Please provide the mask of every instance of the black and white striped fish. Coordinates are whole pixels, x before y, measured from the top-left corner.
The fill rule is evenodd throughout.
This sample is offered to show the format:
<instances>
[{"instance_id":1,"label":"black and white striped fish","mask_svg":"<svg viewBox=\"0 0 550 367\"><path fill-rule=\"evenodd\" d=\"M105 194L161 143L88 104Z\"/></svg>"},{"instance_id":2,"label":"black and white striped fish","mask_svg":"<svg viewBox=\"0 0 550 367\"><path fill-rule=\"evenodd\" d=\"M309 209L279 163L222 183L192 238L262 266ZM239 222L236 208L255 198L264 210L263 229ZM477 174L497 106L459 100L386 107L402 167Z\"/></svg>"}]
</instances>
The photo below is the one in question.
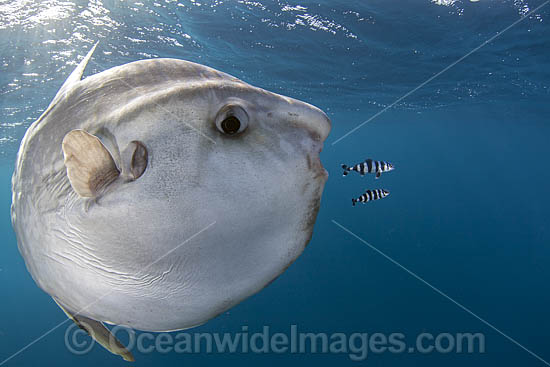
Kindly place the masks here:
<instances>
[{"instance_id":1,"label":"black and white striped fish","mask_svg":"<svg viewBox=\"0 0 550 367\"><path fill-rule=\"evenodd\" d=\"M373 190L366 190L365 193L358 198L353 198L352 200L352 204L354 207L356 203L359 202L365 203L369 201L376 200L383 198L389 195L389 191L382 189L375 189Z\"/></svg>"},{"instance_id":2,"label":"black and white striped fish","mask_svg":"<svg viewBox=\"0 0 550 367\"><path fill-rule=\"evenodd\" d=\"M375 173L377 178L379 178L382 172L388 172L394 169L393 164L383 161L375 161L371 159L366 159L365 161L355 165L356 166L349 167L342 163L343 172L343 176L346 176L350 171L354 171L358 172L362 176L368 173Z\"/></svg>"}]
</instances>

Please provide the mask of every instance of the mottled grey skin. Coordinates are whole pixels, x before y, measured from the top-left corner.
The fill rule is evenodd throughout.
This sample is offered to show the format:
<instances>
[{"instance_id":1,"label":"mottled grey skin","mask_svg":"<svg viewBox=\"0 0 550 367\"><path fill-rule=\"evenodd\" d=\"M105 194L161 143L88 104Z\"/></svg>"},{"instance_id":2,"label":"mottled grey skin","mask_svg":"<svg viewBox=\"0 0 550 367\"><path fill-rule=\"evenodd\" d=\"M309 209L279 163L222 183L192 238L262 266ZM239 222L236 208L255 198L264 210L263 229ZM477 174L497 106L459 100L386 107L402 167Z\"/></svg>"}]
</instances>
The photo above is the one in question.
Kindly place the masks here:
<instances>
[{"instance_id":1,"label":"mottled grey skin","mask_svg":"<svg viewBox=\"0 0 550 367\"><path fill-rule=\"evenodd\" d=\"M36 283L68 310L104 322L127 325L141 330L160 331L188 328L203 323L260 290L285 270L300 254L310 239L327 175L319 160L319 153L330 129L330 121L322 111L308 104L251 86L231 76L201 65L174 59L156 59L135 62L110 69L82 80L68 80L44 114L30 126L21 144L13 179L12 220L21 253ZM113 183L97 198L79 198L68 180L61 147L64 136L73 129L82 129L99 137L109 150L119 168L128 167L130 158L127 148L136 139L147 147L149 156L146 172L137 180L128 182L121 178ZM228 136L219 131L214 121L218 111L229 103L240 104L250 116L249 128L236 136Z\"/></svg>"}]
</instances>

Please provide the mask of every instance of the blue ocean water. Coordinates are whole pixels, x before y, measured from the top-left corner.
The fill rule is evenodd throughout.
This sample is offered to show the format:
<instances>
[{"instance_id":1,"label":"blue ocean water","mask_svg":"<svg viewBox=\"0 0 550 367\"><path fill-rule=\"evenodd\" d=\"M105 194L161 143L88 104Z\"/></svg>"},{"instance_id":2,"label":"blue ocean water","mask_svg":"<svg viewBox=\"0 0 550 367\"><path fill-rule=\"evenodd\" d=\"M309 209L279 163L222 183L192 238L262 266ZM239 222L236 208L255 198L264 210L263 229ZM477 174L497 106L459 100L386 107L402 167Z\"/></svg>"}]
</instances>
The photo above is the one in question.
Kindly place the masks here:
<instances>
[{"instance_id":1,"label":"blue ocean water","mask_svg":"<svg viewBox=\"0 0 550 367\"><path fill-rule=\"evenodd\" d=\"M550 3L529 0L477 1L454 0L374 1L176 1L164 0L135 2L50 0L46 1L0 1L0 190L0 225L5 236L0 251L1 314L0 335L0 366L69 366L123 365L127 364L98 346L80 356L66 345L70 324L51 298L37 287L26 270L10 223L11 181L16 152L27 127L42 113L72 69L96 41L101 42L84 75L90 75L120 64L146 58L173 57L201 63L232 74L256 86L312 103L327 112L334 125L321 157L329 176L312 240L303 255L269 287L224 314L187 333L252 334L265 330L290 336L292 327L303 333L341 334L356 344L346 351L260 352L245 351L181 353L174 351L135 352L137 366L162 365L343 365L512 365L535 366L550 365L548 306L550 270L550 171L547 159L550 155ZM393 162L398 168L375 182L374 177L341 176L340 163L354 163L369 157ZM368 354L359 359L362 339L353 333L384 338L399 332L407 344L400 352L369 345ZM482 334L485 348L469 353L445 346L460 333ZM350 199L368 188L386 187L392 194L384 199L352 208ZM443 349L420 353L415 343L422 332L435 339L424 338L424 347L442 339Z\"/></svg>"}]
</instances>

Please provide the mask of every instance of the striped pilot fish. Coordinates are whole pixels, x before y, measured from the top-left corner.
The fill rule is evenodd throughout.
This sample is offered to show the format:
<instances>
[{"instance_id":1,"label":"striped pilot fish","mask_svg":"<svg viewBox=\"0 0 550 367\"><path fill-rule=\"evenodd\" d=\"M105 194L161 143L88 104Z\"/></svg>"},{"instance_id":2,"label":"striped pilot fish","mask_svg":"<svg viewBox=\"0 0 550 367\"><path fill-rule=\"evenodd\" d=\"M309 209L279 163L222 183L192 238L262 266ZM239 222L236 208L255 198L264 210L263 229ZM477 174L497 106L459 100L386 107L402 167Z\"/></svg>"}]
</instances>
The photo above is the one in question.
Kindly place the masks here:
<instances>
[{"instance_id":1,"label":"striped pilot fish","mask_svg":"<svg viewBox=\"0 0 550 367\"><path fill-rule=\"evenodd\" d=\"M376 178L380 177L382 172L388 172L394 169L393 164L383 161L375 161L371 159L366 159L365 161L350 167L342 163L343 172L343 176L345 176L351 171L355 171L359 173L363 176L367 173L376 173Z\"/></svg>"},{"instance_id":2,"label":"striped pilot fish","mask_svg":"<svg viewBox=\"0 0 550 367\"><path fill-rule=\"evenodd\" d=\"M356 203L359 202L365 203L369 201L376 200L383 198L389 195L389 191L382 189L376 189L372 190L366 190L364 194L357 198L352 198L352 204L354 207Z\"/></svg>"}]
</instances>

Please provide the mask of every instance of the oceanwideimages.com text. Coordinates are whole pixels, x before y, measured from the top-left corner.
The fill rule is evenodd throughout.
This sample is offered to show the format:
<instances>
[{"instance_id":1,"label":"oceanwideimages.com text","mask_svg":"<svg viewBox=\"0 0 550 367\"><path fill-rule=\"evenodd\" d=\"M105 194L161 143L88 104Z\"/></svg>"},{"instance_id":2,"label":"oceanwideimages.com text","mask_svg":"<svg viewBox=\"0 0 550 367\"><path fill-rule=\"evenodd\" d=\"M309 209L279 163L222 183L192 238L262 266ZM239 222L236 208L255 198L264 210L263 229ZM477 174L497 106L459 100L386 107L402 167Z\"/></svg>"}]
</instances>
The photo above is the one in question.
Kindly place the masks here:
<instances>
[{"instance_id":1,"label":"oceanwideimages.com text","mask_svg":"<svg viewBox=\"0 0 550 367\"><path fill-rule=\"evenodd\" d=\"M279 354L287 353L296 354L343 354L353 361L364 361L369 354L396 353L418 353L422 354L437 353L445 354L452 353L485 353L485 335L479 332L437 333L423 332L411 338L401 332L387 333L376 332L372 333L362 332L346 333L336 332L332 333L303 331L296 325L291 325L287 330L274 330L269 326L253 330L243 325L240 330L232 333L185 332L159 333L137 332L129 328L118 326L113 327L111 331L114 337L127 341L125 347L130 351L137 351L141 353L169 353L192 354L230 353ZM86 354L94 347L94 343L84 330L73 324L65 332L65 342L68 349L75 354Z\"/></svg>"}]
</instances>

